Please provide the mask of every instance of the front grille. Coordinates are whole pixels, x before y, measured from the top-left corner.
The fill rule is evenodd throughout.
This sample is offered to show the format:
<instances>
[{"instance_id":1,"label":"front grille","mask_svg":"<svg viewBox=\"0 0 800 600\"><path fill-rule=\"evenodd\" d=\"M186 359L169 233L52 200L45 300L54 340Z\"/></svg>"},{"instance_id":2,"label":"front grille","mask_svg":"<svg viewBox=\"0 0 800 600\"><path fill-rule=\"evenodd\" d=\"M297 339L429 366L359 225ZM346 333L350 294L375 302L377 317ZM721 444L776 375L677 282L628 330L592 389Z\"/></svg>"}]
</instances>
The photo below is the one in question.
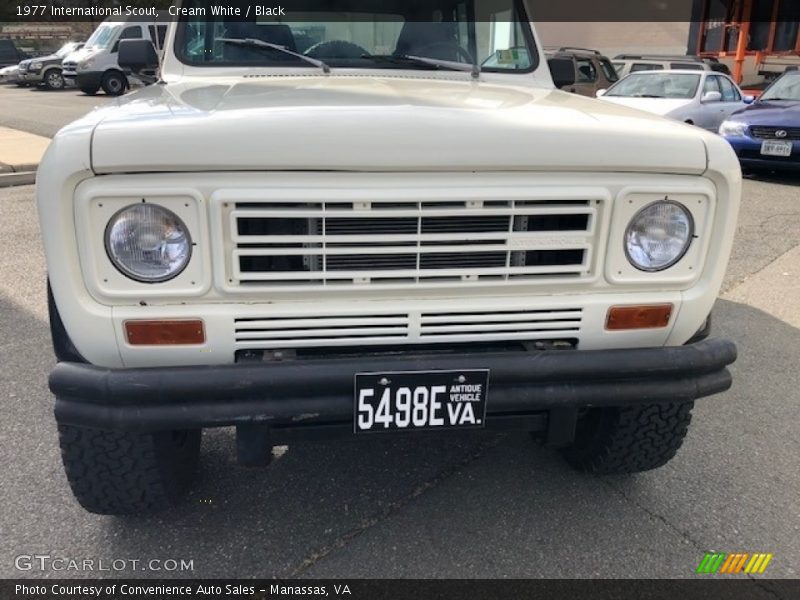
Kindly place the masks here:
<instances>
[{"instance_id":1,"label":"front grille","mask_svg":"<svg viewBox=\"0 0 800 600\"><path fill-rule=\"evenodd\" d=\"M750 129L752 136L759 139L772 139L792 141L800 140L800 127L795 127L751 126ZM780 136L776 135L778 131L782 131L787 134Z\"/></svg>"},{"instance_id":2,"label":"front grille","mask_svg":"<svg viewBox=\"0 0 800 600\"><path fill-rule=\"evenodd\" d=\"M76 70L77 66L77 62L74 62L70 61L68 62L64 62L63 61L62 66L64 70L72 71Z\"/></svg>"},{"instance_id":3,"label":"front grille","mask_svg":"<svg viewBox=\"0 0 800 600\"><path fill-rule=\"evenodd\" d=\"M582 321L582 310L578 308L546 310L485 310L464 312L430 311L359 315L341 314L319 316L295 315L272 317L239 318L235 322L235 337L237 349L245 350L328 347L339 346L442 343L551 340L579 338Z\"/></svg>"},{"instance_id":4,"label":"front grille","mask_svg":"<svg viewBox=\"0 0 800 600\"><path fill-rule=\"evenodd\" d=\"M362 285L460 283L487 281L532 280L546 278L574 279L588 276L600 199L456 201L292 202L270 201L252 201L229 204L231 243L229 284L243 286L314 286L325 287Z\"/></svg>"}]
</instances>

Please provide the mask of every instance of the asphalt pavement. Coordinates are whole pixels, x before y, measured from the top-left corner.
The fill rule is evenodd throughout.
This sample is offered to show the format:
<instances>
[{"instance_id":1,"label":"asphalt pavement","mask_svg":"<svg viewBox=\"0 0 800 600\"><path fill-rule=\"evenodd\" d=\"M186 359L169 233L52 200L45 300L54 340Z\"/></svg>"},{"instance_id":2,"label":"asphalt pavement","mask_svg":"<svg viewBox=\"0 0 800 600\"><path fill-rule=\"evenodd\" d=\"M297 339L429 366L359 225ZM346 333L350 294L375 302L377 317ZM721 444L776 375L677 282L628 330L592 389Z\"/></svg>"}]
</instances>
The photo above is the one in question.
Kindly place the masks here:
<instances>
[{"instance_id":1,"label":"asphalt pavement","mask_svg":"<svg viewBox=\"0 0 800 600\"><path fill-rule=\"evenodd\" d=\"M731 337L740 347L731 392L697 402L688 438L675 460L659 470L634 476L601 478L572 471L555 451L539 447L524 434L454 433L292 445L265 470L248 470L235 465L233 431L211 431L204 438L200 476L191 494L176 509L150 517L101 517L85 513L71 497L61 466L46 376L53 364L45 302L45 273L32 186L0 190L0 379L0 397L5 405L0 430L0 577L91 577L97 572L17 571L15 557L35 554L78 559L129 560L124 570L99 573L103 576L172 577L692 577L705 551L774 553L767 575L778 578L800 577L800 432L800 369L800 330L758 309L721 299L716 307L714 335ZM725 288L731 291L800 244L800 188L796 179L747 180L738 236ZM193 571L141 571L150 559L192 560ZM777 583L751 577L753 598L788 598Z\"/></svg>"},{"instance_id":2,"label":"asphalt pavement","mask_svg":"<svg viewBox=\"0 0 800 600\"><path fill-rule=\"evenodd\" d=\"M19 87L15 85L1 84L0 91L0 125L46 137L52 137L65 125L97 107L116 101L116 99L100 93L95 96L88 96L75 88L68 88L58 91L51 91L35 87Z\"/></svg>"}]
</instances>

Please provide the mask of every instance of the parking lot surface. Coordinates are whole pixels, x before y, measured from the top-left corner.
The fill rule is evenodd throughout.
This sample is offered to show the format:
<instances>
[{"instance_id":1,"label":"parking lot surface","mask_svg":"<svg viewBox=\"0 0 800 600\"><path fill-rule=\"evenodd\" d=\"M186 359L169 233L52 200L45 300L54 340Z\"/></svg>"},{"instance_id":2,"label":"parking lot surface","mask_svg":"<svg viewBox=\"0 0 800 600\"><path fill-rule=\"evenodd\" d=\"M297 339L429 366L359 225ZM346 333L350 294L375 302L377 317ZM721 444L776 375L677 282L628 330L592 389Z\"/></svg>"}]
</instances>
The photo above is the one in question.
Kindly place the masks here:
<instances>
[{"instance_id":1,"label":"parking lot surface","mask_svg":"<svg viewBox=\"0 0 800 600\"><path fill-rule=\"evenodd\" d=\"M771 577L800 577L800 472L796 466L800 450L800 372L797 368L800 330L764 311L721 299L715 311L715 335L730 337L739 344L740 360L733 366L734 386L729 393L698 401L687 441L675 460L662 469L635 476L603 478L573 472L554 451L538 447L525 434L424 434L333 443L305 443L290 447L265 470L249 470L235 466L233 431L214 431L205 435L199 481L183 504L171 511L148 517L101 517L85 513L72 498L61 467L46 376L53 364L45 302L46 275L33 197L31 186L0 190L0 237L5 243L0 258L0 390L5 416L0 422L0 500L0 577L92 577L95 572L18 571L15 556L37 554L79 559L192 560L193 570L170 572L143 571L130 566L102 576L191 577L692 577L705 551L774 553L768 572ZM800 188L791 177L747 181L739 231L725 289L733 291L800 243ZM775 582L751 579L754 598L785 597ZM54 105L67 96L70 111L84 110L79 91L52 95ZM18 92L36 98L45 93L1 88L0 103ZM17 120L25 121L37 111L32 109ZM61 126L52 118L49 130Z\"/></svg>"},{"instance_id":2,"label":"parking lot surface","mask_svg":"<svg viewBox=\"0 0 800 600\"><path fill-rule=\"evenodd\" d=\"M60 128L97 107L117 100L101 93L96 96L88 96L73 87L58 91L50 91L40 88L27 87L23 88L15 85L0 85L0 125L51 138Z\"/></svg>"}]
</instances>

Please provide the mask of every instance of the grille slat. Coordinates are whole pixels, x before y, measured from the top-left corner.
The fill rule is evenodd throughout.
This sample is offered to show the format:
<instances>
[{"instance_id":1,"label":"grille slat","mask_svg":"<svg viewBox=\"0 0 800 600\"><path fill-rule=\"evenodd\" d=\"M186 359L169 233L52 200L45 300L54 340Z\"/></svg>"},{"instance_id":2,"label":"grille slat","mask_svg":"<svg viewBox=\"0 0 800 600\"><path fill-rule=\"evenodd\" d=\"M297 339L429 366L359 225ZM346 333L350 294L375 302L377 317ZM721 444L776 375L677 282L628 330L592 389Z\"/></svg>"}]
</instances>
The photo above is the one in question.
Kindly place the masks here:
<instances>
[{"instance_id":1,"label":"grille slat","mask_svg":"<svg viewBox=\"0 0 800 600\"><path fill-rule=\"evenodd\" d=\"M360 345L382 345L401 342L406 343L486 342L516 340L575 339L579 337L582 324L582 308L569 308L561 310L504 310L463 313L437 312L413 312L402 314L358 316L343 314L335 314L314 317L306 315L243 318L235 320L235 337L238 349L303 348Z\"/></svg>"},{"instance_id":2,"label":"grille slat","mask_svg":"<svg viewBox=\"0 0 800 600\"><path fill-rule=\"evenodd\" d=\"M766 139L792 141L796 141L800 140L800 127L761 126L751 126L750 129L753 137L760 139ZM782 131L786 134L781 136L776 135L778 131Z\"/></svg>"},{"instance_id":3,"label":"grille slat","mask_svg":"<svg viewBox=\"0 0 800 600\"><path fill-rule=\"evenodd\" d=\"M459 281L466 283L487 280L545 277L587 277L594 238L598 199L575 200L571 198L563 200L416 201L334 202L249 201L235 205L229 214L233 251L230 256L231 282L238 285L282 287L295 281L310 288L348 285L415 285Z\"/></svg>"}]
</instances>

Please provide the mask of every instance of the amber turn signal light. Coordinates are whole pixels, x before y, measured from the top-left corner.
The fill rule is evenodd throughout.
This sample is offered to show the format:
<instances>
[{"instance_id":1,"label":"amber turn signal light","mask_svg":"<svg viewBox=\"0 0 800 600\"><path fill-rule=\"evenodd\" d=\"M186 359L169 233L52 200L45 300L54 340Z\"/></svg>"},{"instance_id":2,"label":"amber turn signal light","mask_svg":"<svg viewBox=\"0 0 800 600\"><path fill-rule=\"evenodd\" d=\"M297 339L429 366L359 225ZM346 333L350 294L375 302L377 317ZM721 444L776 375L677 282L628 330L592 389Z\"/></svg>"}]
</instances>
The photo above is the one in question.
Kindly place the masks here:
<instances>
[{"instance_id":1,"label":"amber turn signal light","mask_svg":"<svg viewBox=\"0 0 800 600\"><path fill-rule=\"evenodd\" d=\"M126 339L129 345L137 346L199 345L205 343L204 323L200 320L131 320L124 323Z\"/></svg>"},{"instance_id":2,"label":"amber turn signal light","mask_svg":"<svg viewBox=\"0 0 800 600\"><path fill-rule=\"evenodd\" d=\"M627 306L613 307L609 309L607 317L606 330L629 330L662 328L668 326L673 308L673 304L661 304L659 305Z\"/></svg>"}]
</instances>

